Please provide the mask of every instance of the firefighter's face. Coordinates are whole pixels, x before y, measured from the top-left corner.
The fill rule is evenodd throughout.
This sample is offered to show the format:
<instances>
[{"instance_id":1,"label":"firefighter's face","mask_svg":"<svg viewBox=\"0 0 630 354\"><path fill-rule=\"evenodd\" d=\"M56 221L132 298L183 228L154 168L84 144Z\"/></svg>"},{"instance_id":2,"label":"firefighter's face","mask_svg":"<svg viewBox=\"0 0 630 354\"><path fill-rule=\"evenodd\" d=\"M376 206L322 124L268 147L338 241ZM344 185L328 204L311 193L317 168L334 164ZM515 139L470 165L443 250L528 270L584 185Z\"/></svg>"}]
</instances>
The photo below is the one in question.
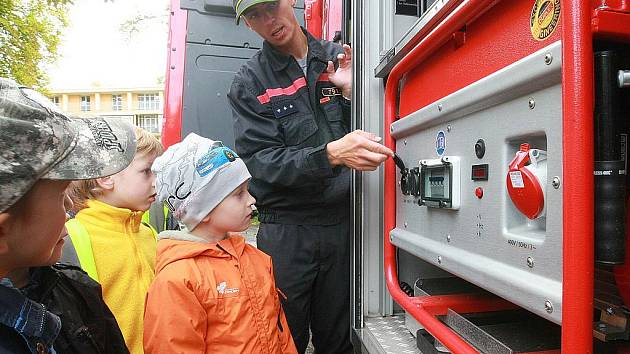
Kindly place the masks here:
<instances>
[{"instance_id":1,"label":"firefighter's face","mask_svg":"<svg viewBox=\"0 0 630 354\"><path fill-rule=\"evenodd\" d=\"M276 48L281 49L289 45L297 38L299 38L296 34L302 33L293 9L296 0L280 0L275 2L263 3L254 6L245 12L243 16L248 27L254 31Z\"/></svg>"}]
</instances>

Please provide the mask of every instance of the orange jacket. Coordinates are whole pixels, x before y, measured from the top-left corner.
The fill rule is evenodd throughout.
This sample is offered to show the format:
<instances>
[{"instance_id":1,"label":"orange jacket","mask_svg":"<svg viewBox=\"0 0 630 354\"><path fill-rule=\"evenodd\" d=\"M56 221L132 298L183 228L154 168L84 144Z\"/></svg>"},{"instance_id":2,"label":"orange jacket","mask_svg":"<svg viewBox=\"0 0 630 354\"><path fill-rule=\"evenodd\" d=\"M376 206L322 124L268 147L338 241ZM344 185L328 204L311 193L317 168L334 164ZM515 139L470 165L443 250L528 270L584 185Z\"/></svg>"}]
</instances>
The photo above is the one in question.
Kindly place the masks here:
<instances>
[{"instance_id":1,"label":"orange jacket","mask_svg":"<svg viewBox=\"0 0 630 354\"><path fill-rule=\"evenodd\" d=\"M230 353L297 353L294 345L275 285L270 257L245 242L243 237L236 235L215 243L209 243L186 232L174 231L165 231L159 234L155 279L148 292L145 310L144 348L146 353Z\"/></svg>"}]
</instances>

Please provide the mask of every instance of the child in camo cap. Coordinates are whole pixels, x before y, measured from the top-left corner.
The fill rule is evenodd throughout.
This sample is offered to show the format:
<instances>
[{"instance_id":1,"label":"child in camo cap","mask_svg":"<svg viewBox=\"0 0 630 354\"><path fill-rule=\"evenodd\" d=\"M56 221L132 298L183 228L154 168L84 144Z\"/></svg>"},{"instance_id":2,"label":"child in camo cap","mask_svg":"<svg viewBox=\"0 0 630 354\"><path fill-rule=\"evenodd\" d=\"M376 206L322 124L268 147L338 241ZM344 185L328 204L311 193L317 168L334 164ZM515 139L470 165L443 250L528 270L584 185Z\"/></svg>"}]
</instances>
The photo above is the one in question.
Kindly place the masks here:
<instances>
[{"instance_id":1,"label":"child in camo cap","mask_svg":"<svg viewBox=\"0 0 630 354\"><path fill-rule=\"evenodd\" d=\"M26 270L20 280L28 284L29 268L37 266L50 266L58 261L64 241L65 232L64 223L66 218L65 209L72 204L66 196L65 191L71 180L101 177L113 174L123 169L130 163L135 151L135 142L132 126L122 121L111 119L71 119L58 112L49 100L34 91L19 86L13 81L0 78L0 339L0 353L54 353L58 334L65 329L58 316L43 305L28 298L6 277L20 270ZM106 311L111 319L111 314L98 296L94 301L105 308L92 308L87 311ZM91 286L98 288L98 284L75 281L76 287ZM100 326L108 326L112 323L101 322ZM80 311L78 303L73 311ZM120 331L116 328L120 340Z\"/></svg>"},{"instance_id":2,"label":"child in camo cap","mask_svg":"<svg viewBox=\"0 0 630 354\"><path fill-rule=\"evenodd\" d=\"M164 231L159 234L156 275L148 294L145 312L144 348L146 353L297 353L276 290L270 257L245 242L244 237L232 233L245 231L249 227L255 200L248 192L248 182L251 177L243 161L231 150L220 143L191 133L182 142L172 146L154 162L152 169L156 175L156 189L159 200L164 201L174 211L174 215L186 226L187 231Z\"/></svg>"}]
</instances>

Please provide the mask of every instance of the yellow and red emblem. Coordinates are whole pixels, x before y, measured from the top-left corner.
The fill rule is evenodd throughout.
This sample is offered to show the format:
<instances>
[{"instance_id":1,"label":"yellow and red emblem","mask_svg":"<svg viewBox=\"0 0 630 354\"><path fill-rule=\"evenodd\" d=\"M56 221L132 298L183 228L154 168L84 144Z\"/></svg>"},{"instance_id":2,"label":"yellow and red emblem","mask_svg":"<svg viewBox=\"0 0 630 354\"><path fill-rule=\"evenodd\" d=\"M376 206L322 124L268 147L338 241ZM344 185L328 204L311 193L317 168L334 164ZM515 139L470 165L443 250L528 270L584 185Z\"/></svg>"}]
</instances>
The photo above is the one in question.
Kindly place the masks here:
<instances>
[{"instance_id":1,"label":"yellow and red emblem","mask_svg":"<svg viewBox=\"0 0 630 354\"><path fill-rule=\"evenodd\" d=\"M530 17L530 28L533 38L539 41L545 40L552 35L558 25L560 17L560 0L535 0Z\"/></svg>"}]
</instances>

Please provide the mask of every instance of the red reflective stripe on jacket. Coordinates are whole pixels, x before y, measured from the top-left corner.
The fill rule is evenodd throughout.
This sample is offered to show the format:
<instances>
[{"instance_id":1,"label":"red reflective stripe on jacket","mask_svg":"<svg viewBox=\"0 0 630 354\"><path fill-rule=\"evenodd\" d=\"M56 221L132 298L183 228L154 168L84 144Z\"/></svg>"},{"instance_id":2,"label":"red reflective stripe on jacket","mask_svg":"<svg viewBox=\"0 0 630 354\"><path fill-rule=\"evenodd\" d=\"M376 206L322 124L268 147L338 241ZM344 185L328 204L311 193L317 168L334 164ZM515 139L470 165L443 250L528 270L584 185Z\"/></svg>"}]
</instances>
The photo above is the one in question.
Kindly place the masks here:
<instances>
[{"instance_id":1,"label":"red reflective stripe on jacket","mask_svg":"<svg viewBox=\"0 0 630 354\"><path fill-rule=\"evenodd\" d=\"M261 104L268 103L272 97L280 96L285 95L292 95L296 93L299 89L304 87L307 85L306 78L302 77L295 80L289 87L285 88L274 88L266 89L265 93L257 97L257 98Z\"/></svg>"},{"instance_id":2,"label":"red reflective stripe on jacket","mask_svg":"<svg viewBox=\"0 0 630 354\"><path fill-rule=\"evenodd\" d=\"M319 77L317 81L319 82L326 81L330 81L329 78L329 74L325 72L323 73L319 76Z\"/></svg>"}]
</instances>

